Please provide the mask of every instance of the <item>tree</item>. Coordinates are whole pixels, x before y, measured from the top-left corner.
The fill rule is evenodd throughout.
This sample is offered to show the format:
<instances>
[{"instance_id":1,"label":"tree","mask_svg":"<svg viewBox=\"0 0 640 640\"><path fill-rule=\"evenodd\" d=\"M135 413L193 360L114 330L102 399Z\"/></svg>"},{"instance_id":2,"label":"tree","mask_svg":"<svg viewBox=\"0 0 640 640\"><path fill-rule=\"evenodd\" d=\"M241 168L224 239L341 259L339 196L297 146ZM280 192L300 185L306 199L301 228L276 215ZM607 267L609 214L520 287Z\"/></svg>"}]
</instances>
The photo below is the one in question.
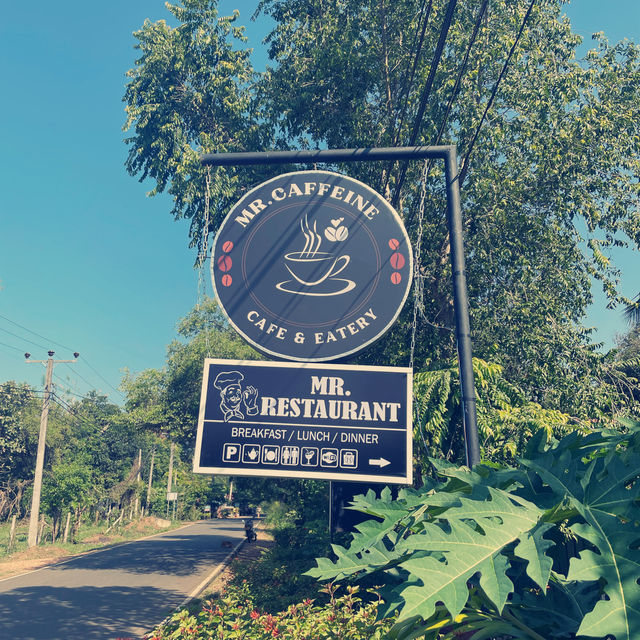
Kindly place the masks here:
<instances>
[{"instance_id":1,"label":"tree","mask_svg":"<svg viewBox=\"0 0 640 640\"><path fill-rule=\"evenodd\" d=\"M166 371L166 402L171 408L172 419L181 443L191 449L195 441L195 427L197 423L199 411L204 359L208 357L247 360L261 359L260 355L243 341L230 326L215 301L211 299L205 299L184 318L178 322L177 331L180 338L173 341L168 347Z\"/></svg>"},{"instance_id":2,"label":"tree","mask_svg":"<svg viewBox=\"0 0 640 640\"><path fill-rule=\"evenodd\" d=\"M19 510L23 492L27 483L26 479L32 476L35 465L35 450L33 436L26 427L24 423L24 418L34 401L31 391L26 384L20 385L12 381L0 384L0 519L8 517L15 508Z\"/></svg>"},{"instance_id":3,"label":"tree","mask_svg":"<svg viewBox=\"0 0 640 640\"><path fill-rule=\"evenodd\" d=\"M91 469L78 461L67 463L61 463L54 466L48 474L43 486L42 501L44 511L52 517L53 523L52 534L54 541L60 527L62 517L69 511L74 511L77 519L81 512L89 506L96 497L93 491L94 485Z\"/></svg>"},{"instance_id":4,"label":"tree","mask_svg":"<svg viewBox=\"0 0 640 640\"><path fill-rule=\"evenodd\" d=\"M215 231L228 205L263 174L239 169L215 170L207 192L206 173L197 164L197 151L259 150L275 144L282 148L307 146L356 147L455 141L461 154L463 212L475 355L504 366L505 375L543 407L556 407L574 414L597 387L603 362L580 323L590 299L591 277L599 280L614 304L626 301L617 289L617 270L607 255L610 247L640 242L639 195L635 182L640 166L640 50L632 43L609 44L602 34L584 60L575 59L579 40L562 14L560 0L536 4L481 128L477 129L525 14L525 5L500 0L490 3L449 110L448 106L478 13L478 2L459 0L430 94L423 96L447 1L434 0L429 16L417 0L382 1L362 0L263 0L259 8L276 22L267 40L273 67L259 77L252 70L233 18L218 19L214 0L184 0L182 7L168 7L179 26L147 22L136 35L141 52L126 90L130 152L127 166L132 175L155 180L154 193L167 189L174 195L174 216L191 218L191 243L204 245L202 230ZM415 243L422 227L422 257L416 289L422 302L416 332L416 369L447 363L455 355L447 230L444 225L443 168L431 164L426 185L426 212L423 220L418 214L420 166L410 166L401 185L401 166L364 163L338 167L390 196L399 194L398 208ZM407 305L393 330L377 346L359 357L358 362L407 363L412 325L411 305Z\"/></svg>"}]
</instances>

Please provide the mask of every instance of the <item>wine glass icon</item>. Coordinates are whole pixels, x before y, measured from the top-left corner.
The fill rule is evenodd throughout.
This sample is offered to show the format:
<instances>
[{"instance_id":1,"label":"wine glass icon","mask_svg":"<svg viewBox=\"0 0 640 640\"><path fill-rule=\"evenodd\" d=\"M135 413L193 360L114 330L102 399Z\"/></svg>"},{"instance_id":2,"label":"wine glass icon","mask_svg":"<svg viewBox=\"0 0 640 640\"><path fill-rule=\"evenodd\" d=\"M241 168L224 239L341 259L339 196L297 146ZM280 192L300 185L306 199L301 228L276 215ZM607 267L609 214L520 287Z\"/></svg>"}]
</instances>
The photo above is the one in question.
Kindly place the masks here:
<instances>
[{"instance_id":1,"label":"wine glass icon","mask_svg":"<svg viewBox=\"0 0 640 640\"><path fill-rule=\"evenodd\" d=\"M314 455L315 452L312 450L307 449L304 454L306 459L307 464L309 464Z\"/></svg>"}]
</instances>

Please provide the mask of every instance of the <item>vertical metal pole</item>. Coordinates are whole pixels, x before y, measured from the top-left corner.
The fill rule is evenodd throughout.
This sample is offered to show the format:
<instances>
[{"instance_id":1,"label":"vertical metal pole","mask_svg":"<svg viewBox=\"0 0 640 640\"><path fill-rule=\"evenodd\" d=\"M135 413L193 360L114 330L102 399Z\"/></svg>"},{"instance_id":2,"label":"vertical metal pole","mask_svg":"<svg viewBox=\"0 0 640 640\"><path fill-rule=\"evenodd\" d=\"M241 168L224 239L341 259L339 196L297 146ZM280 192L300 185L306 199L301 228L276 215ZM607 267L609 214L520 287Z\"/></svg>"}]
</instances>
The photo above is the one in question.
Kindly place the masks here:
<instances>
[{"instance_id":1,"label":"vertical metal pole","mask_svg":"<svg viewBox=\"0 0 640 640\"><path fill-rule=\"evenodd\" d=\"M36 546L38 537L38 530L41 492L45 451L46 437L52 380L53 364L53 360L50 356L47 361L46 377L43 404L41 416L34 482L28 534L28 547Z\"/></svg>"},{"instance_id":2,"label":"vertical metal pole","mask_svg":"<svg viewBox=\"0 0 640 640\"><path fill-rule=\"evenodd\" d=\"M463 243L463 232L456 153L455 147L449 147L445 160L445 169L447 188L447 207L450 242L457 348L458 352L464 429L466 448L467 464L470 468L479 463L480 455L477 423L476 400L473 370L468 298Z\"/></svg>"},{"instance_id":3,"label":"vertical metal pole","mask_svg":"<svg viewBox=\"0 0 640 640\"><path fill-rule=\"evenodd\" d=\"M173 472L174 454L175 443L171 442L170 447L170 454L168 474L167 489L167 516L168 518L170 508L169 499L169 494L172 489Z\"/></svg>"},{"instance_id":4,"label":"vertical metal pole","mask_svg":"<svg viewBox=\"0 0 640 640\"><path fill-rule=\"evenodd\" d=\"M152 486L154 465L156 449L155 444L152 449L152 454L151 458L149 474L147 491L146 504L146 511L149 515L151 511L150 505L151 493Z\"/></svg>"},{"instance_id":5,"label":"vertical metal pole","mask_svg":"<svg viewBox=\"0 0 640 640\"><path fill-rule=\"evenodd\" d=\"M329 529L330 543L333 544L333 481L329 480Z\"/></svg>"}]
</instances>

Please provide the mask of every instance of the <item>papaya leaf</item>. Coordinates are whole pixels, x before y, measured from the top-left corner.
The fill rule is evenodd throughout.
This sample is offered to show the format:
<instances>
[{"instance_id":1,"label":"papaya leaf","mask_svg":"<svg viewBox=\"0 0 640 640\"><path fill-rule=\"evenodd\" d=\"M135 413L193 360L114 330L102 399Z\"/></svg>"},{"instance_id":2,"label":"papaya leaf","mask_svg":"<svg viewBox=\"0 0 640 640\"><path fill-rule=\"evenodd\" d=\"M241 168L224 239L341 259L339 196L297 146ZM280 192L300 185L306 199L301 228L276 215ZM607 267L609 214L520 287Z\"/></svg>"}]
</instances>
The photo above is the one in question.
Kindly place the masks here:
<instances>
[{"instance_id":1,"label":"papaya leaf","mask_svg":"<svg viewBox=\"0 0 640 640\"><path fill-rule=\"evenodd\" d=\"M573 580L596 580L603 578L607 581L603 589L609 600L599 600L592 611L585 616L578 631L579 634L598 637L610 634L618 640L628 640L640 638L640 587L637 582L640 572L640 553L637 549L640 533L634 525L621 522L613 516L601 516L597 521L599 530L595 530L593 525L576 524L572 528L574 532L598 546L600 555L588 550L582 551L579 558L572 558L568 579Z\"/></svg>"},{"instance_id":2,"label":"papaya leaf","mask_svg":"<svg viewBox=\"0 0 640 640\"><path fill-rule=\"evenodd\" d=\"M595 582L572 582L561 580L556 577L549 584L548 588L543 595L534 593L530 590L524 590L514 595L508 607L510 614L520 620L530 628L535 628L538 633L546 637L558 640L565 638L574 638L577 631L585 615L592 610L599 598L599 590Z\"/></svg>"},{"instance_id":3,"label":"papaya leaf","mask_svg":"<svg viewBox=\"0 0 640 640\"><path fill-rule=\"evenodd\" d=\"M546 551L555 544L551 541L543 538L544 533L553 528L553 524L542 524L521 536L519 542L514 551L515 555L527 561L526 571L530 578L542 589L546 589L549 579L553 562L551 558L546 555Z\"/></svg>"},{"instance_id":4,"label":"papaya leaf","mask_svg":"<svg viewBox=\"0 0 640 640\"><path fill-rule=\"evenodd\" d=\"M337 545L331 545L337 560L333 561L326 558L316 558L317 567L311 569L304 574L323 581L341 579L345 577L359 573L371 573L378 570L395 566L404 554L396 550L388 551L384 543L380 542L363 551L354 552Z\"/></svg>"},{"instance_id":5,"label":"papaya leaf","mask_svg":"<svg viewBox=\"0 0 640 640\"><path fill-rule=\"evenodd\" d=\"M432 555L417 557L413 555L398 565L413 577L421 580L423 586L408 587L400 593L406 602L398 621L418 614L427 620L433 613L437 602L442 601L453 618L460 613L468 598L467 582L475 573L480 573L480 584L486 596L500 612L514 587L506 573L509 562L499 553L536 526L543 512L530 503L515 504L506 493L496 489L490 489L491 501L480 501L461 498L461 505L448 510L443 518L448 522L446 529L438 524L425 522L424 532L409 537L398 543L395 550L404 551L416 550L442 553L445 560L440 560Z\"/></svg>"},{"instance_id":6,"label":"papaya leaf","mask_svg":"<svg viewBox=\"0 0 640 640\"><path fill-rule=\"evenodd\" d=\"M579 629L580 634L595 636L615 635L616 640L629 640L640 637L640 588L636 580L640 572L640 552L636 549L640 533L633 522L624 522L617 514L627 515L634 513L637 490L633 482L640 472L638 456L632 453L614 457L596 458L590 461L573 460L566 450L560 456L546 455L534 461L522 461L559 495L564 497L579 515L582 522L573 523L570 528L577 535L590 542L597 551L583 550L578 558L571 558L568 579L573 580L604 580L604 592L609 599L598 601L594 609L585 616Z\"/></svg>"}]
</instances>

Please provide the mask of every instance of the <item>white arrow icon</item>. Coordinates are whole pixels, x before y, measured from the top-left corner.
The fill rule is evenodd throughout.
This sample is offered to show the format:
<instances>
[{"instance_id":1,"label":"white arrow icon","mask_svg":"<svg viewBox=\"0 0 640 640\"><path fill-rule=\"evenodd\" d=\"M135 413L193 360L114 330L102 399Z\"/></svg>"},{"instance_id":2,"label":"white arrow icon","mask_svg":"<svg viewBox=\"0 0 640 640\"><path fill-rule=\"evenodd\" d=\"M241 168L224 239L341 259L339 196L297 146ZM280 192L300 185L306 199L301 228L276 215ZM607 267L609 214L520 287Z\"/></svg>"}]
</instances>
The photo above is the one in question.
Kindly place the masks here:
<instances>
[{"instance_id":1,"label":"white arrow icon","mask_svg":"<svg viewBox=\"0 0 640 640\"><path fill-rule=\"evenodd\" d=\"M387 466L391 462L387 460L386 459L382 457L378 459L369 459L369 465L372 465L382 467L380 468Z\"/></svg>"}]
</instances>

